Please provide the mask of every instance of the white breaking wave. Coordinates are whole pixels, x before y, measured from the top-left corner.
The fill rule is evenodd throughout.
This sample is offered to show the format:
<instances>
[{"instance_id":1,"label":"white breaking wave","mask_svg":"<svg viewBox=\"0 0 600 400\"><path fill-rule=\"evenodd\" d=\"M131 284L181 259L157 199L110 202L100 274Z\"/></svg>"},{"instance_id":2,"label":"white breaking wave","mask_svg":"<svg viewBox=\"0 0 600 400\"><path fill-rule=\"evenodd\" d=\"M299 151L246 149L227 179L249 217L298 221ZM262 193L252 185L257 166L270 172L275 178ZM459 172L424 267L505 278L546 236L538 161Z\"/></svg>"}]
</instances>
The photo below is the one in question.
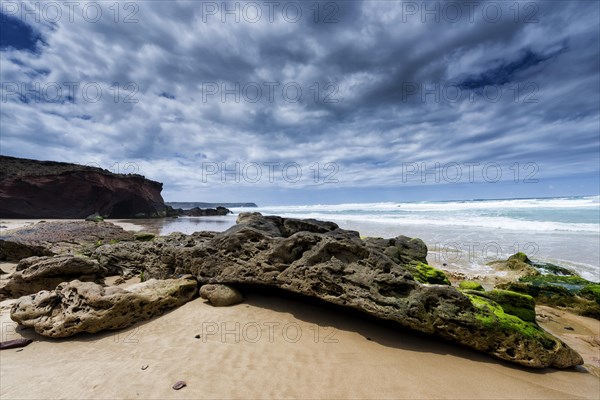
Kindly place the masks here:
<instances>
[{"instance_id":1,"label":"white breaking wave","mask_svg":"<svg viewBox=\"0 0 600 400\"><path fill-rule=\"evenodd\" d=\"M329 212L366 211L449 211L472 210L495 209L531 209L546 208L555 209L588 208L596 208L600 207L600 196L590 196L577 198L521 199L495 200L475 200L440 202L420 202L400 203L392 202L370 203L352 203L344 204L322 205L275 206L263 208L269 210L285 212L292 212L325 211Z\"/></svg>"},{"instance_id":2,"label":"white breaking wave","mask_svg":"<svg viewBox=\"0 0 600 400\"><path fill-rule=\"evenodd\" d=\"M275 215L292 217L297 218L311 218L320 220L366 222L400 226L405 225L451 226L478 227L524 231L555 231L600 233L600 225L582 223L578 224L557 222L537 221L536 222L500 217L465 217L463 218L415 216L400 217L395 215L333 214L320 213L316 212L310 213L296 213L290 214L278 212L277 210L267 209L261 210L257 210L265 215Z\"/></svg>"},{"instance_id":3,"label":"white breaking wave","mask_svg":"<svg viewBox=\"0 0 600 400\"><path fill-rule=\"evenodd\" d=\"M299 218L312 218L324 220L366 222L388 225L451 226L479 227L520 231L545 232L555 231L600 233L600 195L576 198L526 199L441 202L399 203L386 202L378 203L355 203L332 205L277 206L248 209L239 209L235 211L258 211L266 215L276 215ZM578 219L571 219L574 212L580 214Z\"/></svg>"}]
</instances>

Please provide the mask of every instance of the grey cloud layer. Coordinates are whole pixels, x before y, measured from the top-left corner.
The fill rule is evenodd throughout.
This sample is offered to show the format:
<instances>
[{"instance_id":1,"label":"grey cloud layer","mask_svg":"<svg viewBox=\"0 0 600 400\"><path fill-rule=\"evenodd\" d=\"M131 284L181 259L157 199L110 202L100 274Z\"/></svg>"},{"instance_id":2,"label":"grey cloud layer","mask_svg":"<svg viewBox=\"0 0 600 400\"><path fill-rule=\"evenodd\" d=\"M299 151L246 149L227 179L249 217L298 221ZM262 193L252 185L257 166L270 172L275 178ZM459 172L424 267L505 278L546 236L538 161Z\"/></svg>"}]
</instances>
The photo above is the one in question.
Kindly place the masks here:
<instances>
[{"instance_id":1,"label":"grey cloud layer","mask_svg":"<svg viewBox=\"0 0 600 400\"><path fill-rule=\"evenodd\" d=\"M99 102L86 101L78 91L74 101L38 102L11 96L2 104L2 153L33 157L106 164L136 160L143 168L140 172L167 183L166 189L174 192L211 186L197 180L202 162L242 162L293 161L307 167L314 162L338 162L340 186L391 185L405 162L417 161L436 162L534 162L540 165L540 175L557 176L598 171L599 43L599 15L597 2L525 2L517 20L506 2L479 2L470 22L465 1L452 2L462 7L463 17L453 24L440 12L440 23L409 12L407 4L422 7L423 2L338 2L334 13L337 23L323 23L326 3L320 3L319 22L314 21L314 8L305 4L300 21L291 24L276 11L273 23L264 14L258 22L220 22L220 14L207 16L201 2L139 2L138 23L115 22L110 16L92 24L76 13L72 23L63 19L55 24L31 23L44 37L37 53L5 49L1 54L3 83L97 82L103 93ZM501 8L504 16L495 22L485 19L481 11L492 4ZM295 98L295 88L300 87L304 96L296 102L287 102L281 87L290 82L288 97ZM240 84L240 102L231 93L221 102L221 84L230 89ZM257 85L263 94L257 102L248 101ZM268 84L278 82L271 102ZM451 101L458 89L463 97L457 101ZM428 6L443 9L444 3L432 3ZM265 14L266 3L256 2ZM438 95L425 92L439 87ZM124 102L128 95L137 103ZM106 7L103 15L112 16Z\"/></svg>"}]
</instances>

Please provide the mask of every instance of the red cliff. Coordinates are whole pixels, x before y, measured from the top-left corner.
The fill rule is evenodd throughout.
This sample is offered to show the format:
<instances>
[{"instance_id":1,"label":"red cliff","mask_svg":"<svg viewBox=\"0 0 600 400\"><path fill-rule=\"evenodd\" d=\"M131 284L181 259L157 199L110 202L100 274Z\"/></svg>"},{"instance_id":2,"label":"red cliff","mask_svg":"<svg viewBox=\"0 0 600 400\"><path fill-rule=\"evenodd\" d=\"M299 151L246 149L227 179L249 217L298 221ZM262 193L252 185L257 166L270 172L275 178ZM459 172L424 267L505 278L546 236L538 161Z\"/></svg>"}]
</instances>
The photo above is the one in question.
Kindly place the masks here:
<instances>
[{"instance_id":1,"label":"red cliff","mask_svg":"<svg viewBox=\"0 0 600 400\"><path fill-rule=\"evenodd\" d=\"M162 183L149 180L140 175L128 174L116 174L103 169L74 164L24 159L4 156L0 156L0 218L83 218L95 213L111 218L156 217L165 215L164 201L161 195Z\"/></svg>"}]
</instances>

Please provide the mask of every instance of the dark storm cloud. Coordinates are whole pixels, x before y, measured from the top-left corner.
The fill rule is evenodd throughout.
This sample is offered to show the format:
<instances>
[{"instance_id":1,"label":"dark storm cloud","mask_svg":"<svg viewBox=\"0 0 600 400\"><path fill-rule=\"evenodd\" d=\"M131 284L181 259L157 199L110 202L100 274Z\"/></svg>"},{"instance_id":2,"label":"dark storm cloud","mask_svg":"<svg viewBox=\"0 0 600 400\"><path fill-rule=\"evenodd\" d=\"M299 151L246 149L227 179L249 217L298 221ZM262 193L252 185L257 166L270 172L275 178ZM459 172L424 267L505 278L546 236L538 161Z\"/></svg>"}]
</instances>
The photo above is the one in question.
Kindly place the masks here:
<instances>
[{"instance_id":1,"label":"dark storm cloud","mask_svg":"<svg viewBox=\"0 0 600 400\"><path fill-rule=\"evenodd\" d=\"M76 12L74 21L20 23L19 28L41 33L47 44L42 52L31 53L32 41L24 47L2 45L3 119L2 150L9 154L77 161L137 161L145 174L168 183L166 189L206 187L198 178L202 163L292 161L307 166L316 161L337 163L340 167L340 186L389 185L405 162L421 161L434 162L536 162L542 175L559 176L598 171L599 43L598 3L549 1L519 3L493 2L430 2L358 1L307 3L280 2L270 21L266 3L257 2L262 18L252 19L252 14L228 15L222 9L248 11L248 2L152 2L140 2L135 9L122 9L117 22L106 5L103 18L92 24ZM47 86L58 82L65 92L54 101L35 101L35 90L16 91L5 83ZM102 96L95 102L81 88L101 88ZM71 98L63 83L78 82L80 87ZM301 7L301 17L294 21L294 7ZM298 87L303 96L295 98Z\"/></svg>"}]
</instances>

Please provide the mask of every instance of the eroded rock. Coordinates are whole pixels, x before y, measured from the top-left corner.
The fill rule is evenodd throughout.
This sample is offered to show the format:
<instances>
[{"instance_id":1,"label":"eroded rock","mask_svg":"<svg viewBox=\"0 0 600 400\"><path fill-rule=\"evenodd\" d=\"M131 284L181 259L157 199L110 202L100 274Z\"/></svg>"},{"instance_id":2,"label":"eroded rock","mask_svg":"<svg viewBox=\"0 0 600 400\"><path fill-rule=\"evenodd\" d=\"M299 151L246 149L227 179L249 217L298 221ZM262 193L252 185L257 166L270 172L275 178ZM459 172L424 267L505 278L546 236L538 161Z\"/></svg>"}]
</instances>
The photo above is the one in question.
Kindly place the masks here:
<instances>
[{"instance_id":1,"label":"eroded rock","mask_svg":"<svg viewBox=\"0 0 600 400\"><path fill-rule=\"evenodd\" d=\"M150 241L139 241L131 242L127 241L99 246L91 256L99 261L101 265L111 268L121 275L127 276L144 274L144 276L159 279L165 279L175 276L175 270L179 255L184 248L193 248L211 240L217 234L212 232L199 232L189 235L175 232L167 236L157 237Z\"/></svg>"},{"instance_id":2,"label":"eroded rock","mask_svg":"<svg viewBox=\"0 0 600 400\"><path fill-rule=\"evenodd\" d=\"M116 287L106 287L90 282L74 281L60 284L54 291L41 291L36 294L22 297L11 308L11 319L24 326L34 328L37 333L49 337L67 337L83 332L95 333L104 330L120 329L161 314L168 310L182 305L190 300L197 294L198 283L191 275L176 279L158 280L153 279L124 289Z\"/></svg>"},{"instance_id":3,"label":"eroded rock","mask_svg":"<svg viewBox=\"0 0 600 400\"><path fill-rule=\"evenodd\" d=\"M402 237L391 240L361 240L357 232L342 230L335 225L311 221L307 223L298 220L263 216L256 213L240 215L236 226L199 245L182 249L178 252L175 263L175 273L192 273L202 283L261 285L273 286L340 305L357 309L379 318L396 321L403 326L459 343L502 359L533 367L568 367L582 363L581 357L561 341L541 329L535 322L525 321L507 312L492 299L481 300L445 285L425 285L416 281L408 264L426 262L427 247L420 241Z\"/></svg>"},{"instance_id":4,"label":"eroded rock","mask_svg":"<svg viewBox=\"0 0 600 400\"><path fill-rule=\"evenodd\" d=\"M134 257L143 265L148 277L161 278L189 273L195 276L201 284L218 284L270 286L359 310L381 319L394 321L405 327L436 336L521 365L540 368L550 366L563 368L581 364L582 358L564 343L539 327L535 321L525 321L501 306L493 299L474 294L464 293L448 285L422 284L415 279L414 266L426 263L427 248L421 240L400 236L393 239L361 239L358 232L343 230L333 223L313 220L302 220L243 213L239 216L237 225L222 233L203 236L185 236L150 249L143 243L132 243L104 246L95 251L101 263L108 262L116 266L131 265ZM443 283L443 273L439 278Z\"/></svg>"},{"instance_id":5,"label":"eroded rock","mask_svg":"<svg viewBox=\"0 0 600 400\"><path fill-rule=\"evenodd\" d=\"M11 230L3 230L0 236L0 260L16 261L33 256L45 256L84 253L90 253L98 246L109 243L117 243L123 241L132 241L135 235L114 224L107 222L73 221L53 221L51 222L39 222L35 224Z\"/></svg>"},{"instance_id":6,"label":"eroded rock","mask_svg":"<svg viewBox=\"0 0 600 400\"><path fill-rule=\"evenodd\" d=\"M218 307L227 306L239 303L243 301L243 297L240 292L230 286L217 284L209 284L201 286L199 292L201 297L208 300L212 305Z\"/></svg>"},{"instance_id":7,"label":"eroded rock","mask_svg":"<svg viewBox=\"0 0 600 400\"><path fill-rule=\"evenodd\" d=\"M99 265L97 261L88 258L69 256L59 256L49 257L46 256L42 257L32 257L21 260L16 268L16 272L12 274L5 284L0 290L0 297L15 298L25 295L35 293L42 290L54 290L60 283L75 280L95 282L101 282L103 277L108 274L108 269Z\"/></svg>"}]
</instances>

